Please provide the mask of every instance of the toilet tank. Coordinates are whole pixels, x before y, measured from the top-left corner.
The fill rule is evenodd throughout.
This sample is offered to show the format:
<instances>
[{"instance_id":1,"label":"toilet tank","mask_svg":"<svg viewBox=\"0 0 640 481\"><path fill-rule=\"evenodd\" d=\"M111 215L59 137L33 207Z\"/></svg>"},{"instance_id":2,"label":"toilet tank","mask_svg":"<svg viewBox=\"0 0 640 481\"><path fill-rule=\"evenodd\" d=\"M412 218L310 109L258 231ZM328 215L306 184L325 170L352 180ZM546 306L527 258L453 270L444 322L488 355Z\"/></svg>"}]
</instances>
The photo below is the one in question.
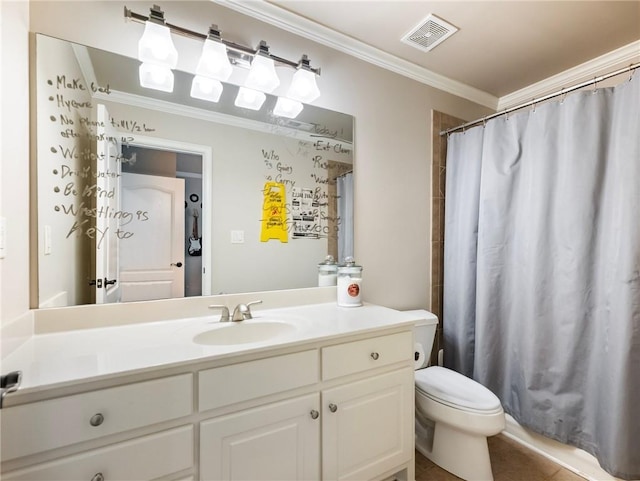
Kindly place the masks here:
<instances>
[{"instance_id":1,"label":"toilet tank","mask_svg":"<svg viewBox=\"0 0 640 481\"><path fill-rule=\"evenodd\" d=\"M413 329L414 333L415 368L420 369L428 366L435 336L438 323L438 318L431 312L424 310L415 310L411 311L405 311L415 316L417 320Z\"/></svg>"}]
</instances>

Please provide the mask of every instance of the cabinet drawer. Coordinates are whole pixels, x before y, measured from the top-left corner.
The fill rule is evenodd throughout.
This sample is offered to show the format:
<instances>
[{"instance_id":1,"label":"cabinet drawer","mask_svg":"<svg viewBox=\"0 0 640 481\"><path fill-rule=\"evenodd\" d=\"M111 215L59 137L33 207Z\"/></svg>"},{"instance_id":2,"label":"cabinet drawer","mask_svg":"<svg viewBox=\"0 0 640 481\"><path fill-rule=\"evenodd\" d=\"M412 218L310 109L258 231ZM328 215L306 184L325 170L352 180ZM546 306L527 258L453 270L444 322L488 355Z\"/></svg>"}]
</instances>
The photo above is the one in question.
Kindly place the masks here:
<instances>
[{"instance_id":1,"label":"cabinet drawer","mask_svg":"<svg viewBox=\"0 0 640 481\"><path fill-rule=\"evenodd\" d=\"M309 350L302 352L279 356L231 365L199 372L199 410L204 411L217 408L308 385L318 382L319 373L318 350Z\"/></svg>"},{"instance_id":2,"label":"cabinet drawer","mask_svg":"<svg viewBox=\"0 0 640 481\"><path fill-rule=\"evenodd\" d=\"M360 372L370 369L412 359L413 353L413 335L411 331L367 339L327 347L322 349L322 378L326 380Z\"/></svg>"},{"instance_id":3,"label":"cabinet drawer","mask_svg":"<svg viewBox=\"0 0 640 481\"><path fill-rule=\"evenodd\" d=\"M34 466L18 471L3 474L3 481L98 481L149 480L191 468L193 464L193 426L185 426L79 454Z\"/></svg>"},{"instance_id":4,"label":"cabinet drawer","mask_svg":"<svg viewBox=\"0 0 640 481\"><path fill-rule=\"evenodd\" d=\"M2 409L2 461L7 460L89 440L177 418L191 414L193 406L192 393L192 374L185 374L156 380L137 383Z\"/></svg>"}]
</instances>

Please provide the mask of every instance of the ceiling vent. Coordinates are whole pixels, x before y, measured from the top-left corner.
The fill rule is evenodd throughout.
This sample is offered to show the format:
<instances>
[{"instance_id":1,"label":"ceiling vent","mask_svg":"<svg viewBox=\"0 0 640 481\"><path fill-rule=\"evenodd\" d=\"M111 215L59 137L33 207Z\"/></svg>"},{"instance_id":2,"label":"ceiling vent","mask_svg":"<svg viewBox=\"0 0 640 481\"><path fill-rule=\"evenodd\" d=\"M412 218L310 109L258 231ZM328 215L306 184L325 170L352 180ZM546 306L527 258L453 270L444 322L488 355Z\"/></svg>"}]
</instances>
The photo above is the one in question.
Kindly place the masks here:
<instances>
[{"instance_id":1,"label":"ceiling vent","mask_svg":"<svg viewBox=\"0 0 640 481\"><path fill-rule=\"evenodd\" d=\"M455 33L459 29L432 14L431 14L401 39L403 42L421 50L427 52L431 50Z\"/></svg>"}]
</instances>

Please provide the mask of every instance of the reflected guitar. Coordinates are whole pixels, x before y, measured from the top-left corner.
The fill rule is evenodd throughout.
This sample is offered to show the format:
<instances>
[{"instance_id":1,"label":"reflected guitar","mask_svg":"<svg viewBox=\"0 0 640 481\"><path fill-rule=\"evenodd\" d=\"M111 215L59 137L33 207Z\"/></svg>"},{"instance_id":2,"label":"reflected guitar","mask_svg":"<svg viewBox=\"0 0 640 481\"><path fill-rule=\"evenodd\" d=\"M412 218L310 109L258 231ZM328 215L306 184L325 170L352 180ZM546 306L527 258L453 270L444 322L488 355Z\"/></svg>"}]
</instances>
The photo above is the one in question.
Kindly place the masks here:
<instances>
[{"instance_id":1,"label":"reflected guitar","mask_svg":"<svg viewBox=\"0 0 640 481\"><path fill-rule=\"evenodd\" d=\"M190 256L201 256L202 249L201 244L201 238L198 233L198 211L195 207L193 210L193 224L192 233L188 240L188 252Z\"/></svg>"}]
</instances>

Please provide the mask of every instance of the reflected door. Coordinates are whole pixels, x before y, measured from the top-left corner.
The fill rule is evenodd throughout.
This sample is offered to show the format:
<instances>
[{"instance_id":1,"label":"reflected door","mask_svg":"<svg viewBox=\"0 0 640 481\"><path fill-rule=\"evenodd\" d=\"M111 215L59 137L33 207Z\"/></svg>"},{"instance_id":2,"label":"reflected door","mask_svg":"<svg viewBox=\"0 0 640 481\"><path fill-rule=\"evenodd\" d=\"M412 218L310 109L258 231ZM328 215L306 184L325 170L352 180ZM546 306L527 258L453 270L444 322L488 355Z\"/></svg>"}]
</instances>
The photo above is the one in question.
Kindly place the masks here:
<instances>
[{"instance_id":1,"label":"reflected door","mask_svg":"<svg viewBox=\"0 0 640 481\"><path fill-rule=\"evenodd\" d=\"M95 300L96 304L120 302L119 255L120 242L118 213L120 212L121 146L118 133L111 124L109 113L104 105L97 104L97 152L94 169L96 180L94 193L96 201L96 234L93 238L95 242Z\"/></svg>"},{"instance_id":2,"label":"reflected door","mask_svg":"<svg viewBox=\"0 0 640 481\"><path fill-rule=\"evenodd\" d=\"M136 301L184 297L184 234L185 230L184 195L184 179L138 174L122 173L121 184L122 210L132 214L128 224L121 229L126 230L126 238L121 239L120 248L120 280L122 301Z\"/></svg>"}]
</instances>

